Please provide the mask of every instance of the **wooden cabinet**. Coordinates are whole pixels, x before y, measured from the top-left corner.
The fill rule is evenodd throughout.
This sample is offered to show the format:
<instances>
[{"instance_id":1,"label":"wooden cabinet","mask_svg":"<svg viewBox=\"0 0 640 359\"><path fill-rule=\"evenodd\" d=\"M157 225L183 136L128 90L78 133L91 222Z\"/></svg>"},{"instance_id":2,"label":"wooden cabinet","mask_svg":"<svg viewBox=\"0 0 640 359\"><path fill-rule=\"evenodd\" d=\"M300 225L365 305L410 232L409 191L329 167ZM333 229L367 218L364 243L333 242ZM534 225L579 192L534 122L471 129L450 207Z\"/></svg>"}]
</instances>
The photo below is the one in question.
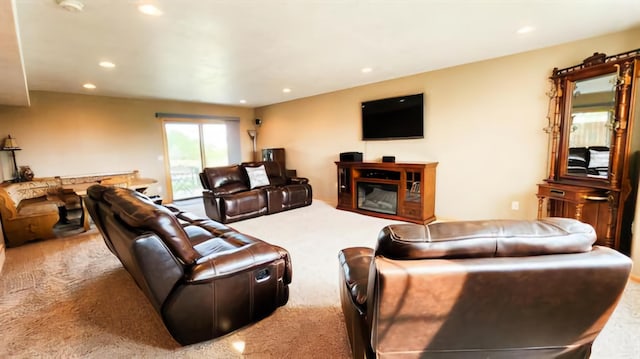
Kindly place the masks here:
<instances>
[{"instance_id":1,"label":"wooden cabinet","mask_svg":"<svg viewBox=\"0 0 640 359\"><path fill-rule=\"evenodd\" d=\"M428 223L435 220L435 198L436 162L422 163L398 163L346 162L336 162L338 182L338 203L337 208L374 216L417 223Z\"/></svg>"},{"instance_id":2,"label":"wooden cabinet","mask_svg":"<svg viewBox=\"0 0 640 359\"><path fill-rule=\"evenodd\" d=\"M268 148L266 149L262 149L261 154L262 152L262 161L277 162L281 168L284 174L286 170L286 165L285 148Z\"/></svg>"},{"instance_id":3,"label":"wooden cabinet","mask_svg":"<svg viewBox=\"0 0 640 359\"><path fill-rule=\"evenodd\" d=\"M545 212L544 205L545 197L547 201L546 215L556 217L574 218L592 225L596 231L597 237L597 244L610 247L614 247L614 242L610 228L610 224L614 218L608 192L604 190L590 187L584 187L573 185L565 185L554 183L539 184L538 195L538 218L542 217Z\"/></svg>"},{"instance_id":4,"label":"wooden cabinet","mask_svg":"<svg viewBox=\"0 0 640 359\"><path fill-rule=\"evenodd\" d=\"M628 255L631 245L631 229L636 205L640 151L640 114L635 107L640 101L640 92L638 84L638 68L640 61L640 49L611 56L596 53L578 65L562 69L554 69L551 77L552 89L549 93L550 100L547 132L549 133L549 173L544 183L539 184L537 194L539 201L538 216L555 216L576 218L594 226L598 235L597 243L617 249Z\"/></svg>"}]
</instances>

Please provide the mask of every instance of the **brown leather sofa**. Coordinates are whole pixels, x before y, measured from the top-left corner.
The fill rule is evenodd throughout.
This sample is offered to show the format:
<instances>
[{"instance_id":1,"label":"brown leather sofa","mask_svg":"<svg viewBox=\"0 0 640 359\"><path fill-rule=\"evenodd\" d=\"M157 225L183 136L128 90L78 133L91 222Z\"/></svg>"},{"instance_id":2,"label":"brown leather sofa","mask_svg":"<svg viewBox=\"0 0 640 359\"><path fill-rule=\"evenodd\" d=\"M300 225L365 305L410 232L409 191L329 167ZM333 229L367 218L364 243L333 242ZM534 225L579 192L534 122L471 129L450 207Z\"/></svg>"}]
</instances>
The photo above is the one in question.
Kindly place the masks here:
<instances>
[{"instance_id":1,"label":"brown leather sofa","mask_svg":"<svg viewBox=\"0 0 640 359\"><path fill-rule=\"evenodd\" d=\"M612 249L593 245L597 236L591 226L572 219L548 218L538 221L478 221L433 223L426 226L414 224L389 225L380 232L376 249L357 247L345 249L339 252L341 301L353 357L434 358L589 358L592 344L614 310L627 282L631 266L630 259Z\"/></svg>"},{"instance_id":2,"label":"brown leather sofa","mask_svg":"<svg viewBox=\"0 0 640 359\"><path fill-rule=\"evenodd\" d=\"M288 178L277 162L251 162L230 166L205 168L200 174L200 179L204 189L203 196L205 211L208 217L222 223L227 223L306 206L312 204L312 189L306 178L296 177ZM264 165L266 174L268 178L268 184L252 188L250 179L247 173L247 168L254 168Z\"/></svg>"},{"instance_id":3,"label":"brown leather sofa","mask_svg":"<svg viewBox=\"0 0 640 359\"><path fill-rule=\"evenodd\" d=\"M292 271L289 253L284 249L238 232L217 222L155 204L146 196L136 191L125 188L95 185L88 188L86 202L87 209L104 238L106 245L117 257L159 314L170 333L180 344L185 345L203 341L221 336L266 317L288 301L288 286L291 281Z\"/></svg>"}]
</instances>

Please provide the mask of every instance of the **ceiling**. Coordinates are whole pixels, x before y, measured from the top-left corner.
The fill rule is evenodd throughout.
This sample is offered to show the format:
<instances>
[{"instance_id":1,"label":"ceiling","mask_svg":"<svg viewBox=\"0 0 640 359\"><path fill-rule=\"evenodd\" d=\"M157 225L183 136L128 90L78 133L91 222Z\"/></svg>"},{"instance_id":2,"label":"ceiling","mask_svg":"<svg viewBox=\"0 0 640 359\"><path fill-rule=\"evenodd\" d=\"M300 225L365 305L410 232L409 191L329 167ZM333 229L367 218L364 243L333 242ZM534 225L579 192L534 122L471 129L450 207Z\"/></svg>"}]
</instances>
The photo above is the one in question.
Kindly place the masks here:
<instances>
[{"instance_id":1,"label":"ceiling","mask_svg":"<svg viewBox=\"0 0 640 359\"><path fill-rule=\"evenodd\" d=\"M145 15L136 10L138 5L149 0L74 0L84 2L83 11L68 11L58 5L56 0L0 0L0 104L23 106L29 105L28 91L36 90L135 98L168 99L253 107L271 104L433 70L541 48L640 26L640 0L270 0L152 0L163 13L160 17ZM105 59L116 64L115 68L102 68L97 64ZM520 35L516 30L530 25L536 30ZM92 90L83 89L82 85L89 82L98 86Z\"/></svg>"}]
</instances>

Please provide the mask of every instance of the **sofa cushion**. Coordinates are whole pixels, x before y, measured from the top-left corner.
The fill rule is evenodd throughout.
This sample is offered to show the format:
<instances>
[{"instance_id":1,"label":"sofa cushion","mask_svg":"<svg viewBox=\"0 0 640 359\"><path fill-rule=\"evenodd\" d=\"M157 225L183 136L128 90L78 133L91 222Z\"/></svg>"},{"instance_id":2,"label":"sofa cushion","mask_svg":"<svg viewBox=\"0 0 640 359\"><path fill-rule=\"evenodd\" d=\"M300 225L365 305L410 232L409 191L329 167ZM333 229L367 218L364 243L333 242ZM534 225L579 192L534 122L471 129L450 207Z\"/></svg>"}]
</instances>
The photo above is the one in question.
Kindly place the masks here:
<instances>
[{"instance_id":1,"label":"sofa cushion","mask_svg":"<svg viewBox=\"0 0 640 359\"><path fill-rule=\"evenodd\" d=\"M200 219L196 221L182 214L177 217L184 219L184 218L188 218L188 222L192 223L196 223L199 227L203 228L213 235L218 236L224 233L228 232L233 231L231 228L221 223L208 219Z\"/></svg>"},{"instance_id":2,"label":"sofa cushion","mask_svg":"<svg viewBox=\"0 0 640 359\"><path fill-rule=\"evenodd\" d=\"M556 253L576 253L590 251L596 237L593 227L588 224L565 218L545 218L537 221L515 220L500 220L445 222L432 223L426 226L413 224L400 224L387 226L380 232L376 254L395 259L493 257L526 256Z\"/></svg>"}]
</instances>

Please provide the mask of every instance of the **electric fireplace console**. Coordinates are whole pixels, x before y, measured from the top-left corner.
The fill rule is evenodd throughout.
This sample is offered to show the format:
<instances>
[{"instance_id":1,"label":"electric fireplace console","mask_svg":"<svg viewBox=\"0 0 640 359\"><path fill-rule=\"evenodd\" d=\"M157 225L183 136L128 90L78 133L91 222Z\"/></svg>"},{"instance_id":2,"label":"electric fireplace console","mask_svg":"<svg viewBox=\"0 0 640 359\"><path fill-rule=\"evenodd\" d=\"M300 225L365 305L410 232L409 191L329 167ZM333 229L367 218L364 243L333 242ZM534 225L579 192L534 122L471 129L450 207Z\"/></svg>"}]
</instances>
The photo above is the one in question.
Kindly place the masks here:
<instances>
[{"instance_id":1,"label":"electric fireplace console","mask_svg":"<svg viewBox=\"0 0 640 359\"><path fill-rule=\"evenodd\" d=\"M368 215L417 223L428 223L435 220L435 186L437 162L415 163L363 162L336 162L338 179L338 209L347 210Z\"/></svg>"}]
</instances>

